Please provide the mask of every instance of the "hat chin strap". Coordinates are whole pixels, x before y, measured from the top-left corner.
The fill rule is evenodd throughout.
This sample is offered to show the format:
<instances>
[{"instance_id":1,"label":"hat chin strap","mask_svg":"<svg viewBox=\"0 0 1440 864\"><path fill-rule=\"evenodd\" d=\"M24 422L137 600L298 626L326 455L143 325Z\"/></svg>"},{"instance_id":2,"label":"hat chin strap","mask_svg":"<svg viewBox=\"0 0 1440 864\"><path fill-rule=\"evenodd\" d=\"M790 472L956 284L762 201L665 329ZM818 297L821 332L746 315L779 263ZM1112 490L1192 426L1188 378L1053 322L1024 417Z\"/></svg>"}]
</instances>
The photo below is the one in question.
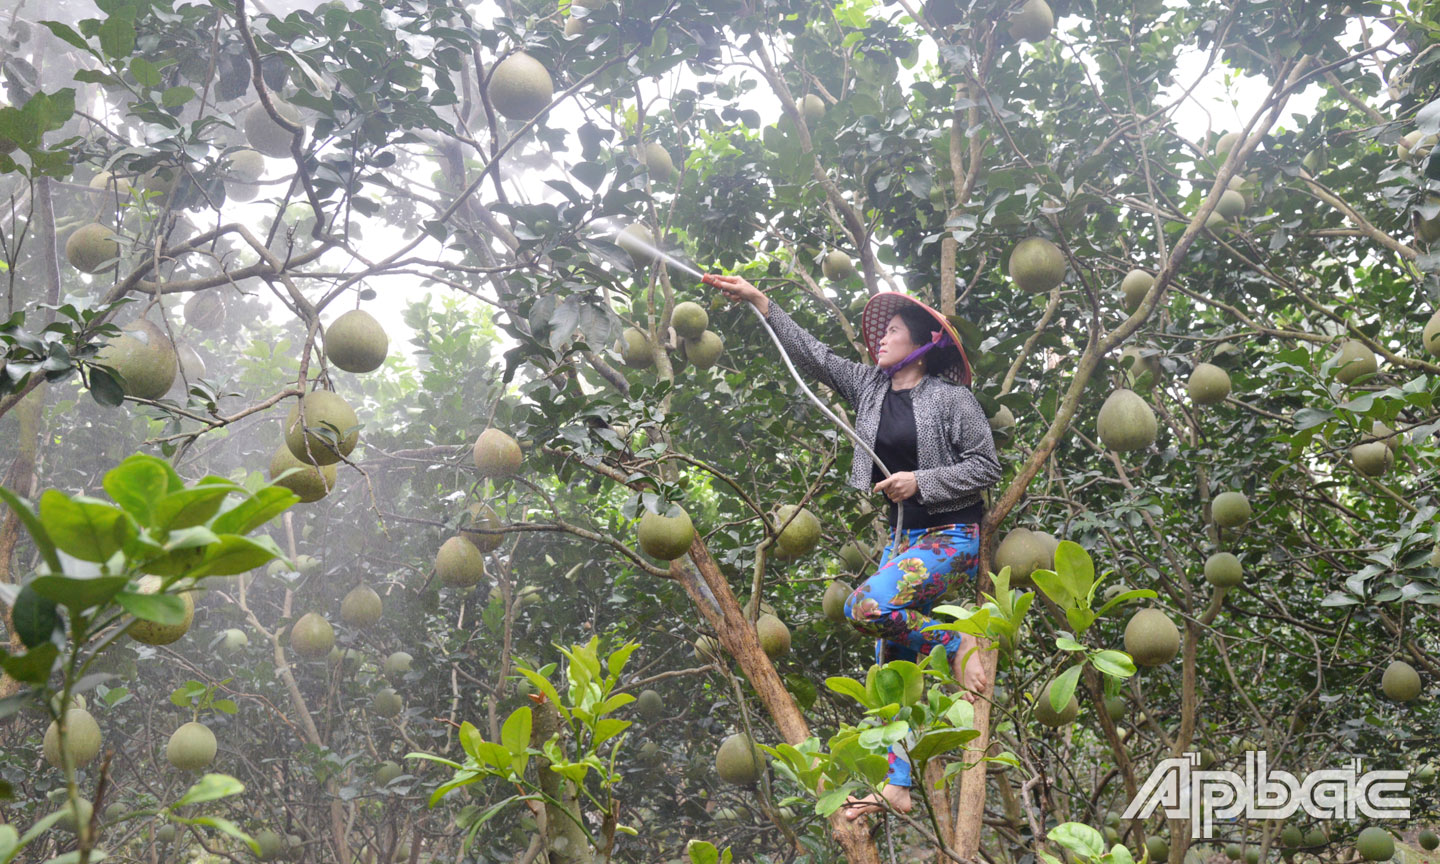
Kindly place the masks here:
<instances>
[{"instance_id":1,"label":"hat chin strap","mask_svg":"<svg viewBox=\"0 0 1440 864\"><path fill-rule=\"evenodd\" d=\"M893 379L894 375L907 365L916 360L933 348L941 347L951 343L948 333L941 331L932 331L932 341L914 350L902 360L887 369L882 370L888 377Z\"/></svg>"}]
</instances>

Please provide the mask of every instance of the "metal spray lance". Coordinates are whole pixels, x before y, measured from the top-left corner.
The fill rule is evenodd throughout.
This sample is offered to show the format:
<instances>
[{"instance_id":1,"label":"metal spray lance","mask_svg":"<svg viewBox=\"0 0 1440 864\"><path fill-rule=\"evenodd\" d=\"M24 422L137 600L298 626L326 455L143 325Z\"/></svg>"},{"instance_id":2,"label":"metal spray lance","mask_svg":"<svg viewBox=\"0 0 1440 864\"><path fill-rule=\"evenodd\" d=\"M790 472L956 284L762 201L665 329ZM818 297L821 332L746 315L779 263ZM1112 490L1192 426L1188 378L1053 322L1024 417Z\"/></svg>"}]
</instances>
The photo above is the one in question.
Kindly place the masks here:
<instances>
[{"instance_id":1,"label":"metal spray lance","mask_svg":"<svg viewBox=\"0 0 1440 864\"><path fill-rule=\"evenodd\" d=\"M771 338L794 379L813 403L869 456L885 477L889 477L892 473L875 453L845 421L833 413L811 390L801 377L763 314L752 304L747 304ZM903 535L904 501L897 502L897 517L892 546L898 551L901 545L900 539ZM715 274L704 274L701 278L702 283L713 288L722 287L715 281Z\"/></svg>"}]
</instances>

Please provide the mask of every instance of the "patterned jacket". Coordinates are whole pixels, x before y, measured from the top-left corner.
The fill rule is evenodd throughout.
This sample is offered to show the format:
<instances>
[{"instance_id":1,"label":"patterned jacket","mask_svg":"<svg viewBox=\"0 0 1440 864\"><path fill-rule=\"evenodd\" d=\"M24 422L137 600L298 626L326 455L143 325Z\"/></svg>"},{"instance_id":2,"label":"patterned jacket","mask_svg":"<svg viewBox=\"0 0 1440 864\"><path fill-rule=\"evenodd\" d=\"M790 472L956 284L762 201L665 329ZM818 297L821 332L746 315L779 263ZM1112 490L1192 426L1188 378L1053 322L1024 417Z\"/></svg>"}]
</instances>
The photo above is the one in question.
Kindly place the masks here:
<instances>
[{"instance_id":1,"label":"patterned jacket","mask_svg":"<svg viewBox=\"0 0 1440 864\"><path fill-rule=\"evenodd\" d=\"M972 506L1001 477L992 432L981 406L969 389L936 375L926 374L913 390L912 401L916 424L918 468L914 473L918 488L915 500L936 514ZM880 367L842 358L799 325L771 297L765 318L798 370L835 391L856 410L855 431L872 449L878 432L883 398L892 382ZM856 444L847 485L869 493L872 459Z\"/></svg>"}]
</instances>

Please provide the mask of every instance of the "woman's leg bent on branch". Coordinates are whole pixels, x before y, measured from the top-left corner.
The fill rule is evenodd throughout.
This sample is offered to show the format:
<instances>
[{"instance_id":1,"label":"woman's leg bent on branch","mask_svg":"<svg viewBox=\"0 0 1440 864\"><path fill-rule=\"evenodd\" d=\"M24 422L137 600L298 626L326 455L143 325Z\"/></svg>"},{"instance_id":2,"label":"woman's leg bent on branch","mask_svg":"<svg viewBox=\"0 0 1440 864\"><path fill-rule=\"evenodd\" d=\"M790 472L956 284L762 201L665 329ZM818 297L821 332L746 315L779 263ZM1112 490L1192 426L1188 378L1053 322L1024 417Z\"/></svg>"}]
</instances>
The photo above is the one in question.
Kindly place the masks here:
<instances>
[{"instance_id":1,"label":"woman's leg bent on branch","mask_svg":"<svg viewBox=\"0 0 1440 864\"><path fill-rule=\"evenodd\" d=\"M977 690L984 684L979 664L972 654L962 676L961 660L975 645L973 638L953 631L923 631L925 627L938 622L929 614L935 603L957 580L977 575L979 558L979 527L976 523L907 530L899 552L887 545L879 570L854 591L845 606L845 615L859 632L877 636L876 663L905 659L917 662L937 646L948 653L957 678L971 690ZM901 748L892 747L889 754L890 770L883 796L892 808L904 812L912 807L908 788L912 785L910 766ZM850 819L879 806L873 794L847 810Z\"/></svg>"}]
</instances>

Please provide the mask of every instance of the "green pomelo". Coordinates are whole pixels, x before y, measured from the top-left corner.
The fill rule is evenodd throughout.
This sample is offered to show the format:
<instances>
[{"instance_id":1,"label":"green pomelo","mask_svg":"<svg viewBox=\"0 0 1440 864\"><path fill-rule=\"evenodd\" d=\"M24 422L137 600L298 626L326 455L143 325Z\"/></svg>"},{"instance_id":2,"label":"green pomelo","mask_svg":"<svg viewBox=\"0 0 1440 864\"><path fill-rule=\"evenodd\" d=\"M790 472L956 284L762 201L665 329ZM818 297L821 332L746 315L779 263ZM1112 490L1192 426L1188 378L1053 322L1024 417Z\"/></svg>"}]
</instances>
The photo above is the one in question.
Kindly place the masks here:
<instances>
[{"instance_id":1,"label":"green pomelo","mask_svg":"<svg viewBox=\"0 0 1440 864\"><path fill-rule=\"evenodd\" d=\"M384 760L377 768L374 773L373 778L376 784L383 787L387 785L403 773L401 766L392 760Z\"/></svg>"},{"instance_id":2,"label":"green pomelo","mask_svg":"<svg viewBox=\"0 0 1440 864\"><path fill-rule=\"evenodd\" d=\"M1163 374L1163 368L1158 354L1145 351L1139 346L1131 345L1122 350L1118 358L1118 364L1124 371L1125 378L1129 386L1137 390L1148 390L1160 381Z\"/></svg>"},{"instance_id":3,"label":"green pomelo","mask_svg":"<svg viewBox=\"0 0 1440 864\"><path fill-rule=\"evenodd\" d=\"M694 539L694 526L688 514L682 510L675 516L671 517L647 511L641 517L638 528L638 541L641 548L645 553L659 559L669 561L684 557L688 552Z\"/></svg>"},{"instance_id":4,"label":"green pomelo","mask_svg":"<svg viewBox=\"0 0 1440 864\"><path fill-rule=\"evenodd\" d=\"M1244 361L1243 351L1237 346L1230 342L1223 342L1216 346L1212 354L1211 363L1226 368L1233 368Z\"/></svg>"},{"instance_id":5,"label":"green pomelo","mask_svg":"<svg viewBox=\"0 0 1440 864\"><path fill-rule=\"evenodd\" d=\"M255 149L247 148L240 148L230 153L225 157L227 173L227 178L243 183L253 183L257 181L264 175L265 163L264 155Z\"/></svg>"},{"instance_id":6,"label":"green pomelo","mask_svg":"<svg viewBox=\"0 0 1440 864\"><path fill-rule=\"evenodd\" d=\"M335 464L352 452L359 438L359 421L353 409L344 398L330 390L319 390L310 392L299 398L289 412L284 425L286 445L298 460L323 466ZM338 450L326 439L338 439Z\"/></svg>"},{"instance_id":7,"label":"green pomelo","mask_svg":"<svg viewBox=\"0 0 1440 864\"><path fill-rule=\"evenodd\" d=\"M1394 453L1385 443L1377 442L1359 444L1350 449L1351 461L1359 472L1368 476L1376 477L1384 475L1394 462Z\"/></svg>"},{"instance_id":8,"label":"green pomelo","mask_svg":"<svg viewBox=\"0 0 1440 864\"><path fill-rule=\"evenodd\" d=\"M807 125L812 126L824 118L827 108L823 99L818 94L806 94L799 102L797 106Z\"/></svg>"},{"instance_id":9,"label":"green pomelo","mask_svg":"<svg viewBox=\"0 0 1440 864\"><path fill-rule=\"evenodd\" d=\"M1108 717L1114 722L1118 722L1125 716L1126 710L1126 702L1122 697L1116 696L1108 696L1104 698L1104 706Z\"/></svg>"},{"instance_id":10,"label":"green pomelo","mask_svg":"<svg viewBox=\"0 0 1440 864\"><path fill-rule=\"evenodd\" d=\"M777 511L775 518L776 525L783 525L790 520L780 533L776 541L777 550L786 558L795 558L810 554L818 545L821 535L821 523L808 509L802 509L791 521L791 516L795 511L795 505L782 505Z\"/></svg>"},{"instance_id":11,"label":"green pomelo","mask_svg":"<svg viewBox=\"0 0 1440 864\"><path fill-rule=\"evenodd\" d=\"M252 835L260 850L258 858L263 861L268 861L280 858L287 849L286 841L277 833L267 828L259 831Z\"/></svg>"},{"instance_id":12,"label":"green pomelo","mask_svg":"<svg viewBox=\"0 0 1440 864\"><path fill-rule=\"evenodd\" d=\"M1350 384L1362 375L1371 374L1377 371L1378 365L1374 352L1357 340L1345 340L1333 358L1334 377L1343 384Z\"/></svg>"},{"instance_id":13,"label":"green pomelo","mask_svg":"<svg viewBox=\"0 0 1440 864\"><path fill-rule=\"evenodd\" d=\"M633 368L648 368L654 365L654 357L653 346L645 332L635 327L628 327L622 332L620 349L623 363L627 366Z\"/></svg>"},{"instance_id":14,"label":"green pomelo","mask_svg":"<svg viewBox=\"0 0 1440 864\"><path fill-rule=\"evenodd\" d=\"M262 154L274 158L285 158L291 156L292 133L277 123L266 110L264 105L258 101L245 112L242 123L246 139L252 148ZM302 117L297 108L271 95L271 101L277 114L295 124L302 124Z\"/></svg>"},{"instance_id":15,"label":"green pomelo","mask_svg":"<svg viewBox=\"0 0 1440 864\"><path fill-rule=\"evenodd\" d=\"M301 656L308 659L318 659L326 656L334 646L335 640L333 628L326 618L314 612L304 614L292 627L290 634L291 649Z\"/></svg>"},{"instance_id":16,"label":"green pomelo","mask_svg":"<svg viewBox=\"0 0 1440 864\"><path fill-rule=\"evenodd\" d=\"M462 536L454 536L447 539L440 548L436 556L435 567L437 574L443 583L451 587L469 588L479 584L485 577L484 555L469 541Z\"/></svg>"},{"instance_id":17,"label":"green pomelo","mask_svg":"<svg viewBox=\"0 0 1440 864\"><path fill-rule=\"evenodd\" d=\"M89 823L93 816L93 805L91 801L85 798L77 798L73 807L68 801L62 805L62 816L54 823L55 827L62 831L73 834L78 834L78 825L82 823Z\"/></svg>"},{"instance_id":18,"label":"green pomelo","mask_svg":"<svg viewBox=\"0 0 1440 864\"><path fill-rule=\"evenodd\" d=\"M310 503L324 498L337 482L337 466L333 464L322 466L311 465L296 458L287 445L280 444L273 455L269 465L269 474L272 484L286 488L298 495L302 503ZM298 473L276 480L279 475L292 468L299 469Z\"/></svg>"},{"instance_id":19,"label":"green pomelo","mask_svg":"<svg viewBox=\"0 0 1440 864\"><path fill-rule=\"evenodd\" d=\"M388 353L389 338L384 329L376 319L364 310L352 309L339 316L325 331L325 354L333 365L345 371L355 373L367 373L381 367Z\"/></svg>"},{"instance_id":20,"label":"green pomelo","mask_svg":"<svg viewBox=\"0 0 1440 864\"><path fill-rule=\"evenodd\" d=\"M1240 192L1227 188L1222 194L1214 210L1227 220L1232 220L1243 214L1246 208L1246 201Z\"/></svg>"},{"instance_id":21,"label":"green pomelo","mask_svg":"<svg viewBox=\"0 0 1440 864\"><path fill-rule=\"evenodd\" d=\"M245 649L249 643L248 636L244 631L237 628L230 628L224 631L224 636L219 645L222 652L227 655L235 655Z\"/></svg>"},{"instance_id":22,"label":"green pomelo","mask_svg":"<svg viewBox=\"0 0 1440 864\"><path fill-rule=\"evenodd\" d=\"M1303 832L1297 825L1286 825L1282 830L1280 838L1282 846L1287 849L1296 849L1300 847L1304 840Z\"/></svg>"},{"instance_id":23,"label":"green pomelo","mask_svg":"<svg viewBox=\"0 0 1440 864\"><path fill-rule=\"evenodd\" d=\"M665 707L662 697L652 689L645 689L636 700L636 709L639 716L648 721L652 722L659 719L663 715Z\"/></svg>"},{"instance_id":24,"label":"green pomelo","mask_svg":"<svg viewBox=\"0 0 1440 864\"><path fill-rule=\"evenodd\" d=\"M1097 416L1097 433L1104 444L1111 449L1123 452L1148 448L1155 441L1158 429L1157 418L1147 402L1132 390L1121 388L1112 392L1103 404Z\"/></svg>"},{"instance_id":25,"label":"green pomelo","mask_svg":"<svg viewBox=\"0 0 1440 864\"><path fill-rule=\"evenodd\" d=\"M1366 443L1378 441L1382 442L1392 451L1398 452L1399 448L1406 440L1408 436L1404 433L1398 434L1383 421L1375 420L1371 426L1371 432L1361 437L1362 441Z\"/></svg>"},{"instance_id":26,"label":"green pomelo","mask_svg":"<svg viewBox=\"0 0 1440 864\"><path fill-rule=\"evenodd\" d=\"M403 709L403 700L394 689L386 687L381 689L374 694L371 705L371 712L383 718L392 718L400 714Z\"/></svg>"},{"instance_id":27,"label":"green pomelo","mask_svg":"<svg viewBox=\"0 0 1440 864\"><path fill-rule=\"evenodd\" d=\"M193 621L195 605L193 592L181 591L174 594L181 600L185 610L183 620L175 624L167 625L141 619L137 619L129 626L127 633L133 640L150 645L165 645L175 642L187 633ZM162 583L161 577L156 575L142 576L137 585L138 592L145 594L154 594L160 590Z\"/></svg>"},{"instance_id":28,"label":"green pomelo","mask_svg":"<svg viewBox=\"0 0 1440 864\"><path fill-rule=\"evenodd\" d=\"M838 580L829 582L822 597L822 608L826 618L836 624L844 624L846 620L844 609L845 604L853 590L849 585Z\"/></svg>"},{"instance_id":29,"label":"green pomelo","mask_svg":"<svg viewBox=\"0 0 1440 864\"><path fill-rule=\"evenodd\" d=\"M1404 661L1394 660L1385 668L1381 682L1382 690L1388 698L1401 702L1408 702L1418 698L1422 688L1422 683L1418 673L1411 665Z\"/></svg>"},{"instance_id":30,"label":"green pomelo","mask_svg":"<svg viewBox=\"0 0 1440 864\"><path fill-rule=\"evenodd\" d=\"M1220 136L1215 143L1214 148L1214 152L1217 158L1224 160L1227 156L1228 152L1241 140L1241 134L1236 132L1229 132Z\"/></svg>"},{"instance_id":31,"label":"green pomelo","mask_svg":"<svg viewBox=\"0 0 1440 864\"><path fill-rule=\"evenodd\" d=\"M705 309L697 303L690 301L683 301L675 306L672 314L671 323L680 337L687 339L699 339L708 327L709 317Z\"/></svg>"},{"instance_id":32,"label":"green pomelo","mask_svg":"<svg viewBox=\"0 0 1440 864\"><path fill-rule=\"evenodd\" d=\"M1121 286L1125 309L1132 313L1137 309L1154 283L1154 276L1142 269L1131 269L1122 281Z\"/></svg>"},{"instance_id":33,"label":"green pomelo","mask_svg":"<svg viewBox=\"0 0 1440 864\"><path fill-rule=\"evenodd\" d=\"M646 166L652 181L669 182L674 179L676 172L673 161L667 149L657 142L651 141L646 144L643 155L643 161Z\"/></svg>"},{"instance_id":34,"label":"green pomelo","mask_svg":"<svg viewBox=\"0 0 1440 864\"><path fill-rule=\"evenodd\" d=\"M1008 532L996 549L993 565L997 573L1005 567L1010 566L1011 586L1023 579L1028 579L1036 569L1048 569L1051 562L1051 553L1045 541L1035 532L1023 527L1017 527Z\"/></svg>"},{"instance_id":35,"label":"green pomelo","mask_svg":"<svg viewBox=\"0 0 1440 864\"><path fill-rule=\"evenodd\" d=\"M1421 130L1413 130L1401 138L1397 145L1397 154L1400 160L1406 162L1425 158L1437 142L1437 134L1425 135Z\"/></svg>"},{"instance_id":36,"label":"green pomelo","mask_svg":"<svg viewBox=\"0 0 1440 864\"><path fill-rule=\"evenodd\" d=\"M160 399L172 388L178 369L178 357L173 344L159 325L143 317L127 324L122 329L121 335L105 343L95 357L95 363L115 369L123 379L122 388L127 395L144 399Z\"/></svg>"},{"instance_id":37,"label":"green pomelo","mask_svg":"<svg viewBox=\"0 0 1440 864\"><path fill-rule=\"evenodd\" d=\"M1008 260L1008 272L1011 278L1021 289L1031 293L1049 292L1063 281L1067 267L1065 255L1054 243L1042 237L1030 237L1023 240L1014 247Z\"/></svg>"},{"instance_id":38,"label":"green pomelo","mask_svg":"<svg viewBox=\"0 0 1440 864\"><path fill-rule=\"evenodd\" d=\"M1394 856L1395 848L1393 836L1383 828L1373 826L1363 829L1356 840L1356 849L1360 856L1369 861L1384 861L1389 860Z\"/></svg>"},{"instance_id":39,"label":"green pomelo","mask_svg":"<svg viewBox=\"0 0 1440 864\"><path fill-rule=\"evenodd\" d=\"M186 324L198 330L206 331L218 329L224 323L226 309L220 296L214 289L195 293L184 302L183 313Z\"/></svg>"},{"instance_id":40,"label":"green pomelo","mask_svg":"<svg viewBox=\"0 0 1440 864\"><path fill-rule=\"evenodd\" d=\"M746 733L740 732L728 736L719 747L716 756L716 770L720 777L727 782L736 785L751 785L757 781L766 763L765 755Z\"/></svg>"},{"instance_id":41,"label":"green pomelo","mask_svg":"<svg viewBox=\"0 0 1440 864\"><path fill-rule=\"evenodd\" d=\"M1051 703L1051 689L1054 684L1053 680L1045 686L1033 705L1034 716L1036 720L1046 726L1053 728L1059 728L1074 721L1078 715L1079 709L1078 702L1073 694L1062 710L1057 713Z\"/></svg>"},{"instance_id":42,"label":"green pomelo","mask_svg":"<svg viewBox=\"0 0 1440 864\"><path fill-rule=\"evenodd\" d=\"M501 523L494 511L489 505L476 501L471 504L468 511L469 520L461 529L461 534L482 553L490 553L501 546L506 536L502 533L485 533L473 529L481 528L489 530L501 528Z\"/></svg>"},{"instance_id":43,"label":"green pomelo","mask_svg":"<svg viewBox=\"0 0 1440 864\"><path fill-rule=\"evenodd\" d=\"M1224 849L1224 853L1227 859L1234 861L1239 860L1243 854L1243 849L1239 843L1227 843Z\"/></svg>"},{"instance_id":44,"label":"green pomelo","mask_svg":"<svg viewBox=\"0 0 1440 864\"><path fill-rule=\"evenodd\" d=\"M212 763L217 751L217 741L212 731L202 723L192 721L182 725L170 736L166 749L167 760L175 767L185 771L197 771Z\"/></svg>"},{"instance_id":45,"label":"green pomelo","mask_svg":"<svg viewBox=\"0 0 1440 864\"><path fill-rule=\"evenodd\" d=\"M1015 416L1009 407L1001 404L993 416L987 418L987 422L994 434L1002 435L1009 435L1015 424Z\"/></svg>"},{"instance_id":46,"label":"green pomelo","mask_svg":"<svg viewBox=\"0 0 1440 864\"><path fill-rule=\"evenodd\" d=\"M1136 664L1143 666L1157 666L1170 662L1178 652L1180 644L1180 631L1162 610L1152 608L1139 610L1127 624L1124 635L1125 650L1132 656Z\"/></svg>"},{"instance_id":47,"label":"green pomelo","mask_svg":"<svg viewBox=\"0 0 1440 864\"><path fill-rule=\"evenodd\" d=\"M722 650L719 642L713 637L703 634L694 641L693 656L697 659L709 663L719 663L722 659Z\"/></svg>"},{"instance_id":48,"label":"green pomelo","mask_svg":"<svg viewBox=\"0 0 1440 864\"><path fill-rule=\"evenodd\" d=\"M1162 838L1158 836L1152 835L1146 838L1146 844L1147 850L1152 862L1160 862L1168 859L1169 851L1168 843Z\"/></svg>"},{"instance_id":49,"label":"green pomelo","mask_svg":"<svg viewBox=\"0 0 1440 864\"><path fill-rule=\"evenodd\" d=\"M523 121L533 118L549 105L554 95L553 81L547 68L536 59L522 52L509 55L495 67L489 81L488 90L491 102L497 111L509 119Z\"/></svg>"},{"instance_id":50,"label":"green pomelo","mask_svg":"<svg viewBox=\"0 0 1440 864\"><path fill-rule=\"evenodd\" d=\"M1217 526L1224 528L1231 528L1241 526L1251 518L1251 507L1244 493L1232 491L1218 493L1211 502L1211 511L1212 519Z\"/></svg>"},{"instance_id":51,"label":"green pomelo","mask_svg":"<svg viewBox=\"0 0 1440 864\"><path fill-rule=\"evenodd\" d=\"M771 614L761 614L755 624L759 643L766 655L773 661L788 653L791 647L791 635L788 626L777 617Z\"/></svg>"},{"instance_id":52,"label":"green pomelo","mask_svg":"<svg viewBox=\"0 0 1440 864\"><path fill-rule=\"evenodd\" d=\"M376 591L368 585L362 584L351 589L343 599L341 606L341 618L346 625L356 627L368 627L378 622L382 612L382 600Z\"/></svg>"},{"instance_id":53,"label":"green pomelo","mask_svg":"<svg viewBox=\"0 0 1440 864\"><path fill-rule=\"evenodd\" d=\"M512 437L499 429L487 428L478 437L472 451L472 460L482 476L491 478L512 476L518 473L522 462L523 456L519 443Z\"/></svg>"},{"instance_id":54,"label":"green pomelo","mask_svg":"<svg viewBox=\"0 0 1440 864\"><path fill-rule=\"evenodd\" d=\"M724 346L723 341L719 335L709 330L705 330L698 339L683 339L682 343L686 360L701 369L709 368L714 365L723 351Z\"/></svg>"},{"instance_id":55,"label":"green pomelo","mask_svg":"<svg viewBox=\"0 0 1440 864\"><path fill-rule=\"evenodd\" d=\"M656 256L656 242L653 234L644 225L636 223L629 226L619 232L616 241L617 245L629 254L635 266L643 266L654 261Z\"/></svg>"},{"instance_id":56,"label":"green pomelo","mask_svg":"<svg viewBox=\"0 0 1440 864\"><path fill-rule=\"evenodd\" d=\"M849 255L842 251L835 250L828 253L822 260L822 272L825 278L834 281L843 280L856 274L853 262Z\"/></svg>"},{"instance_id":57,"label":"green pomelo","mask_svg":"<svg viewBox=\"0 0 1440 864\"><path fill-rule=\"evenodd\" d=\"M98 189L113 190L112 194L118 193L119 196L124 197L128 196L132 189L132 184L125 177L118 177L110 171L100 171L88 183L89 188Z\"/></svg>"},{"instance_id":58,"label":"green pomelo","mask_svg":"<svg viewBox=\"0 0 1440 864\"><path fill-rule=\"evenodd\" d=\"M1243 581L1243 567L1237 556L1228 552L1219 552L1209 556L1204 566L1204 576L1210 584L1217 587L1230 588L1239 586Z\"/></svg>"},{"instance_id":59,"label":"green pomelo","mask_svg":"<svg viewBox=\"0 0 1440 864\"><path fill-rule=\"evenodd\" d=\"M1440 847L1440 837L1434 830L1428 829L1424 829L1419 834L1417 838L1419 844L1423 850L1429 851L1433 851Z\"/></svg>"},{"instance_id":60,"label":"green pomelo","mask_svg":"<svg viewBox=\"0 0 1440 864\"><path fill-rule=\"evenodd\" d=\"M66 728L66 750L73 767L82 767L90 763L100 751L102 743L101 730L93 717L85 708L75 707L67 710L65 714ZM61 753L58 723L52 720L43 737L42 750L46 762L55 767L61 767Z\"/></svg>"},{"instance_id":61,"label":"green pomelo","mask_svg":"<svg viewBox=\"0 0 1440 864\"><path fill-rule=\"evenodd\" d=\"M1011 37L1017 41L1038 42L1048 37L1052 32L1055 20L1052 10L1044 0L1027 0L1018 12L1010 17L1008 29Z\"/></svg>"},{"instance_id":62,"label":"green pomelo","mask_svg":"<svg viewBox=\"0 0 1440 864\"><path fill-rule=\"evenodd\" d=\"M867 565L868 556L856 541L851 540L842 545L839 556L847 572L858 573L864 569Z\"/></svg>"},{"instance_id":63,"label":"green pomelo","mask_svg":"<svg viewBox=\"0 0 1440 864\"><path fill-rule=\"evenodd\" d=\"M1208 405L1223 402L1231 389L1231 383L1228 373L1219 367L1209 363L1202 362L1194 368L1187 384L1187 391L1192 401L1201 405Z\"/></svg>"},{"instance_id":64,"label":"green pomelo","mask_svg":"<svg viewBox=\"0 0 1440 864\"><path fill-rule=\"evenodd\" d=\"M385 675L390 678L398 678L411 671L413 660L412 654L402 651L397 651L388 655L383 664L383 670Z\"/></svg>"}]
</instances>

